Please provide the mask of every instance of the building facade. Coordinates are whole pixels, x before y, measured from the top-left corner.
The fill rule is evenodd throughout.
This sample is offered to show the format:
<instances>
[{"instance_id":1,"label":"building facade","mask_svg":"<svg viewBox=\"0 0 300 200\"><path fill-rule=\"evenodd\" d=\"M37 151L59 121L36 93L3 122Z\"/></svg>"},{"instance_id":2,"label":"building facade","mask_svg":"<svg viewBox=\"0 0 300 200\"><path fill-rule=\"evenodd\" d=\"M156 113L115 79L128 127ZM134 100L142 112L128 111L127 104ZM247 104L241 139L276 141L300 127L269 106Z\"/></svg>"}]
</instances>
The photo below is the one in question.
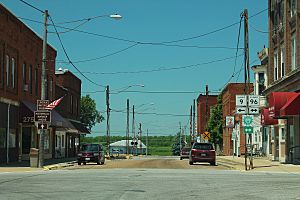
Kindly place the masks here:
<instances>
[{"instance_id":1,"label":"building facade","mask_svg":"<svg viewBox=\"0 0 300 200\"><path fill-rule=\"evenodd\" d=\"M34 121L34 113L37 109L37 100L41 99L41 92L42 54L43 40L32 30L28 27L15 16L2 4L0 4L0 163L6 163L26 160L30 160L30 148L39 148L39 137L38 130ZM56 109L51 111L51 121L45 135L45 159L56 158L56 153L55 146L57 142L56 137L56 131L63 130L74 130L78 133L77 129L69 120L62 117ZM47 45L46 76L45 80L46 98L50 102L56 99L56 86L55 63L57 52L52 46ZM76 97L80 96L80 89L76 89ZM78 111L74 118L76 120L79 114ZM76 144L73 139L71 145Z\"/></svg>"},{"instance_id":2,"label":"building facade","mask_svg":"<svg viewBox=\"0 0 300 200\"><path fill-rule=\"evenodd\" d=\"M294 163L300 163L300 116L300 94L300 69L299 65L300 61L300 47L299 43L300 37L300 20L299 16L300 0L283 0L279 1L275 0L268 0L269 10L269 62L267 70L268 76L268 83L267 87L264 91L264 93L268 99L268 104L269 116L264 117L270 117L274 119L278 119L278 124L274 125L271 131L272 137L272 151L273 159L283 162Z\"/></svg>"},{"instance_id":3,"label":"building facade","mask_svg":"<svg viewBox=\"0 0 300 200\"><path fill-rule=\"evenodd\" d=\"M211 107L217 104L217 95L204 95L200 94L197 99L197 135L203 134L206 130L206 125L208 120L209 120L211 112Z\"/></svg>"}]
</instances>

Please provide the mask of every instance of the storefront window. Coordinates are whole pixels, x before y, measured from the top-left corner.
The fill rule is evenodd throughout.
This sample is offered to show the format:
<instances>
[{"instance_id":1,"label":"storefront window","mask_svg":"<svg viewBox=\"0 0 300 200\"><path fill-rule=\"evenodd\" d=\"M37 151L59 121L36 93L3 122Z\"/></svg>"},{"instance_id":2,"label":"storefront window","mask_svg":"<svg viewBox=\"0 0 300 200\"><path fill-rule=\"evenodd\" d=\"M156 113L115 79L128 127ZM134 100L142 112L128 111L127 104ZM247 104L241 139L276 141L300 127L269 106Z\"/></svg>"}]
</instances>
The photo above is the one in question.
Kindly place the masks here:
<instances>
[{"instance_id":1,"label":"storefront window","mask_svg":"<svg viewBox=\"0 0 300 200\"><path fill-rule=\"evenodd\" d=\"M66 136L62 135L62 147L64 147L65 141L65 137Z\"/></svg>"},{"instance_id":2,"label":"storefront window","mask_svg":"<svg viewBox=\"0 0 300 200\"><path fill-rule=\"evenodd\" d=\"M6 139L6 129L4 128L0 128L0 148L5 148L6 144L5 146L6 141L5 143Z\"/></svg>"},{"instance_id":3,"label":"storefront window","mask_svg":"<svg viewBox=\"0 0 300 200\"><path fill-rule=\"evenodd\" d=\"M45 150L49 150L49 146L50 142L49 139L50 141L49 132L50 131L46 131L45 134L44 146Z\"/></svg>"},{"instance_id":4,"label":"storefront window","mask_svg":"<svg viewBox=\"0 0 300 200\"><path fill-rule=\"evenodd\" d=\"M294 125L290 125L290 140L289 141L290 145L289 143L290 147L292 147L294 146Z\"/></svg>"},{"instance_id":5,"label":"storefront window","mask_svg":"<svg viewBox=\"0 0 300 200\"><path fill-rule=\"evenodd\" d=\"M274 127L272 127L271 130L271 140L274 141Z\"/></svg>"},{"instance_id":6,"label":"storefront window","mask_svg":"<svg viewBox=\"0 0 300 200\"><path fill-rule=\"evenodd\" d=\"M281 138L284 142L285 138L285 128L281 128Z\"/></svg>"},{"instance_id":7,"label":"storefront window","mask_svg":"<svg viewBox=\"0 0 300 200\"><path fill-rule=\"evenodd\" d=\"M10 129L9 134L9 148L16 148L16 130L14 129Z\"/></svg>"}]
</instances>

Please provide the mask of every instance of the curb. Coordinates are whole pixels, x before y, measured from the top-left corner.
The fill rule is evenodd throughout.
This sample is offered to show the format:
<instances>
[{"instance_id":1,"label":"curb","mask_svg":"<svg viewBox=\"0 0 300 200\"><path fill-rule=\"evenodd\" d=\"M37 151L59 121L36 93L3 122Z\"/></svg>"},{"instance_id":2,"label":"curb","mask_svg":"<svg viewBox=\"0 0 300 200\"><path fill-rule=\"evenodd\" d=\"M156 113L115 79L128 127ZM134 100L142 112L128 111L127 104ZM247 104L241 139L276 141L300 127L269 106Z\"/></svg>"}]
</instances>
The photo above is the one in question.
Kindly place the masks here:
<instances>
[{"instance_id":1,"label":"curb","mask_svg":"<svg viewBox=\"0 0 300 200\"><path fill-rule=\"evenodd\" d=\"M72 166L75 166L73 165L77 162L76 161L72 161L72 162L65 163L61 163L52 165L49 165L42 168L46 171L52 170L56 170Z\"/></svg>"}]
</instances>

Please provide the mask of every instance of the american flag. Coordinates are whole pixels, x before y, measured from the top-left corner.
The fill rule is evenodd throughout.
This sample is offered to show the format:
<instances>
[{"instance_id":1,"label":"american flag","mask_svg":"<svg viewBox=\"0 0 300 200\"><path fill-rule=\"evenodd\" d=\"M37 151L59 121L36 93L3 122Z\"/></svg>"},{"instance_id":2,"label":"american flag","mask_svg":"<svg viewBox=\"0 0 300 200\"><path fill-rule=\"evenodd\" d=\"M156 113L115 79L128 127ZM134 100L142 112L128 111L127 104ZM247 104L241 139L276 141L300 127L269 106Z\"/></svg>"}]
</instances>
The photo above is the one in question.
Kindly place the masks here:
<instances>
[{"instance_id":1,"label":"american flag","mask_svg":"<svg viewBox=\"0 0 300 200\"><path fill-rule=\"evenodd\" d=\"M50 110L54 109L62 100L62 99L67 95L63 96L60 98L54 101L48 105L47 105L45 109Z\"/></svg>"}]
</instances>

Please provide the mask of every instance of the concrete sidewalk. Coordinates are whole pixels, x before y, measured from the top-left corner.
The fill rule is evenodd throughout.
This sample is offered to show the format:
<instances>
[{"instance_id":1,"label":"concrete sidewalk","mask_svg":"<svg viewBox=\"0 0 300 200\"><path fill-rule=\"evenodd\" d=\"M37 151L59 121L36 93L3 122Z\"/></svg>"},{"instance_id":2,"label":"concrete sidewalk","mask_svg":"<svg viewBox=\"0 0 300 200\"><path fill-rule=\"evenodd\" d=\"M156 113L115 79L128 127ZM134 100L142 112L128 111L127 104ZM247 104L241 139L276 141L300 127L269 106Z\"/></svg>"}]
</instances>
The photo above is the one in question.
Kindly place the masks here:
<instances>
[{"instance_id":1,"label":"concrete sidewalk","mask_svg":"<svg viewBox=\"0 0 300 200\"><path fill-rule=\"evenodd\" d=\"M30 163L29 161L15 162L16 163L2 164L0 166L0 173L3 172L29 172L40 171L49 170L60 169L65 167L72 166L76 163L76 158L64 158L60 159L53 159L45 160L43 168L34 168L30 167Z\"/></svg>"},{"instance_id":2,"label":"concrete sidewalk","mask_svg":"<svg viewBox=\"0 0 300 200\"><path fill-rule=\"evenodd\" d=\"M283 172L299 172L300 174L300 165L284 164L277 161L272 161L270 160L266 157L253 157L253 163L254 169L249 170L249 166L247 171L264 171ZM222 156L218 156L217 158L217 162L221 165L227 166L227 167L235 170L246 171L245 168L245 159L244 157ZM250 162L248 157L247 162L248 167L250 163Z\"/></svg>"}]
</instances>

